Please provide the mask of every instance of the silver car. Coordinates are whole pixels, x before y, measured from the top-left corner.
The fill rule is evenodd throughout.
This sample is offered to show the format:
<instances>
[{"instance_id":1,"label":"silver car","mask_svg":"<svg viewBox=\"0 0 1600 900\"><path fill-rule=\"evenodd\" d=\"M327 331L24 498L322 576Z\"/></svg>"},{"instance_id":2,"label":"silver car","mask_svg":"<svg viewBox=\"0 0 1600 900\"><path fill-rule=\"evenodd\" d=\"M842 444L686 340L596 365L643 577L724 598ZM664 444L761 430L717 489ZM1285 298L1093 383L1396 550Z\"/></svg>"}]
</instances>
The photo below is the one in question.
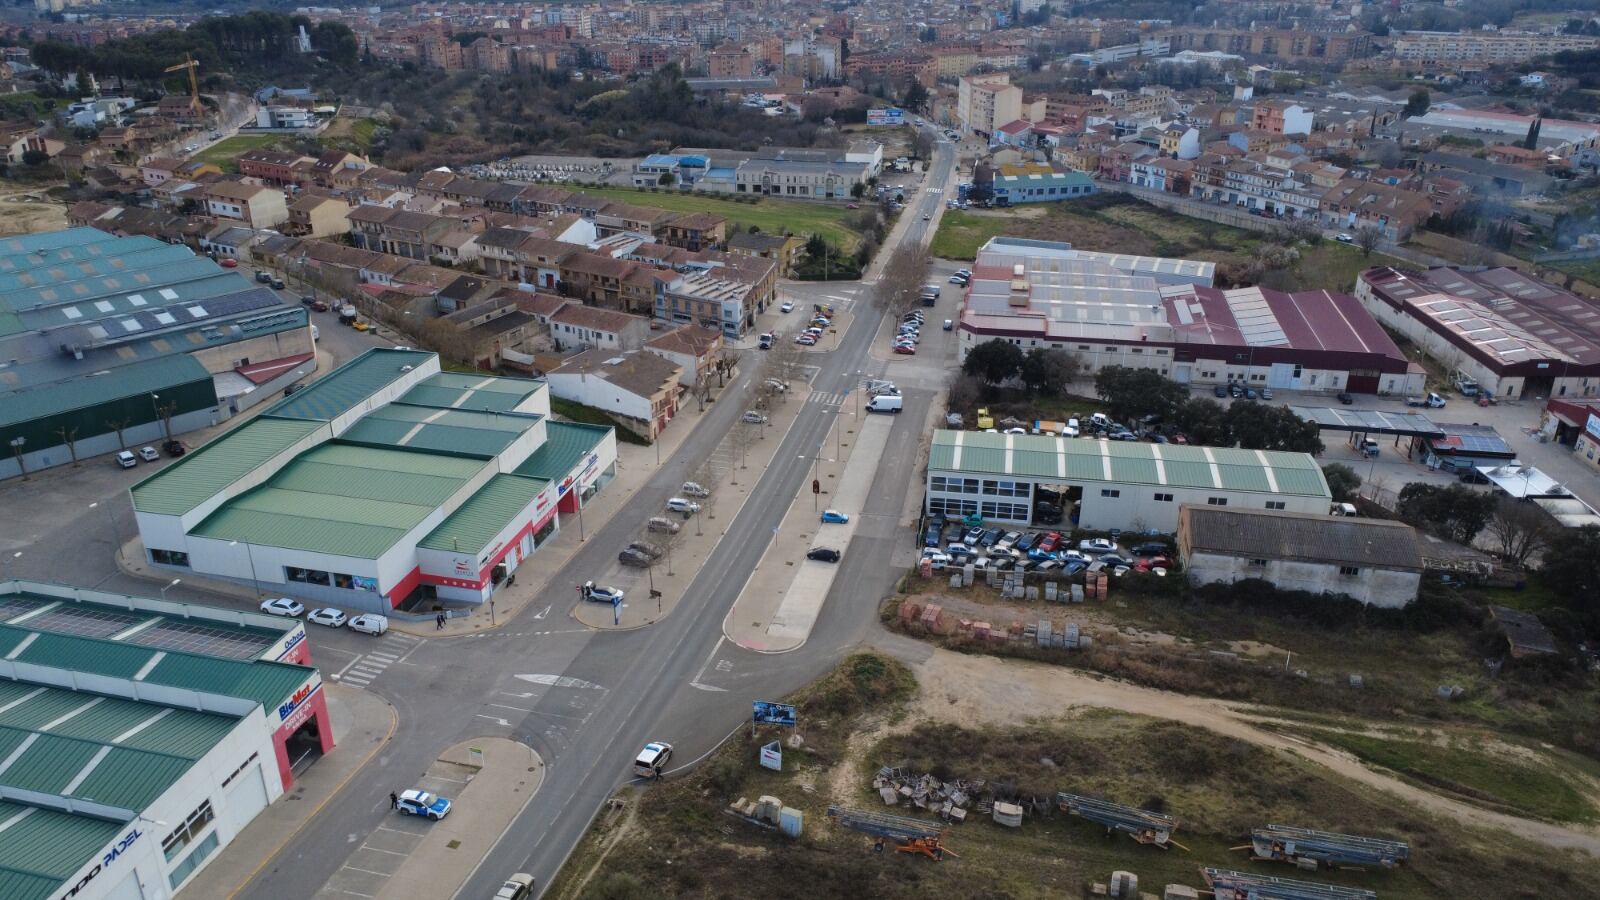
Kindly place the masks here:
<instances>
[{"instance_id":1,"label":"silver car","mask_svg":"<svg viewBox=\"0 0 1600 900\"><path fill-rule=\"evenodd\" d=\"M686 481L681 488L681 493L687 497L702 498L706 498L710 496L711 491L699 483L692 481Z\"/></svg>"},{"instance_id":2,"label":"silver car","mask_svg":"<svg viewBox=\"0 0 1600 900\"><path fill-rule=\"evenodd\" d=\"M652 517L648 520L647 529L652 532L672 534L678 533L681 528L680 524L667 518L666 517Z\"/></svg>"}]
</instances>

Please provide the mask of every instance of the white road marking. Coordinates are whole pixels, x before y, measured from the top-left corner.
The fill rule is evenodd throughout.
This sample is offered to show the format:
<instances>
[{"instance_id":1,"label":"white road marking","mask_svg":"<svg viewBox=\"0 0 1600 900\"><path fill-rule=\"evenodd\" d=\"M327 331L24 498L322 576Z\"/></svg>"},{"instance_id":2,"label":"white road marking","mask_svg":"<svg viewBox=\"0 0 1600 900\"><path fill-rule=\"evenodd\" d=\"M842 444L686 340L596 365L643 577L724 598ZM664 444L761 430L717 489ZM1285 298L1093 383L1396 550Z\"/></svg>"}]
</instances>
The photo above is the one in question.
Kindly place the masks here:
<instances>
[{"instance_id":1,"label":"white road marking","mask_svg":"<svg viewBox=\"0 0 1600 900\"><path fill-rule=\"evenodd\" d=\"M490 703L485 705L501 708L524 712L531 712L531 709L495 703Z\"/></svg>"},{"instance_id":2,"label":"white road marking","mask_svg":"<svg viewBox=\"0 0 1600 900\"><path fill-rule=\"evenodd\" d=\"M404 857L409 857L410 854L402 852L388 850L371 846L364 843L357 849L373 851L393 855Z\"/></svg>"},{"instance_id":3,"label":"white road marking","mask_svg":"<svg viewBox=\"0 0 1600 900\"><path fill-rule=\"evenodd\" d=\"M343 868L367 874L372 874L384 878L390 877L392 873L385 873L358 867L352 865L346 864Z\"/></svg>"},{"instance_id":4,"label":"white road marking","mask_svg":"<svg viewBox=\"0 0 1600 900\"><path fill-rule=\"evenodd\" d=\"M532 683L557 687L587 689L604 690L603 686L575 678L545 674L517 674L515 678Z\"/></svg>"},{"instance_id":5,"label":"white road marking","mask_svg":"<svg viewBox=\"0 0 1600 900\"><path fill-rule=\"evenodd\" d=\"M481 714L476 714L476 717L485 718L495 722L500 726L508 728L512 727L510 723L505 719Z\"/></svg>"}]
</instances>

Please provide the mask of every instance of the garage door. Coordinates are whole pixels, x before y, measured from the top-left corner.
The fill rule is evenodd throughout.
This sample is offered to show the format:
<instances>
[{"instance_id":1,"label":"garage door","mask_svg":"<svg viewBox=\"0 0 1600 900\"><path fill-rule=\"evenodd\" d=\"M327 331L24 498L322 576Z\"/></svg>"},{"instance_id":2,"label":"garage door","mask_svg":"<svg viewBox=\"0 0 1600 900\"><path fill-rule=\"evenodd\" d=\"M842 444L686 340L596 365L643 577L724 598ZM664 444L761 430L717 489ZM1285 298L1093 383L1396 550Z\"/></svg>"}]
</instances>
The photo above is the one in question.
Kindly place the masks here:
<instances>
[{"instance_id":1,"label":"garage door","mask_svg":"<svg viewBox=\"0 0 1600 900\"><path fill-rule=\"evenodd\" d=\"M233 785L227 789L223 813L224 833L231 840L266 806L267 796L260 764L240 774Z\"/></svg>"}]
</instances>

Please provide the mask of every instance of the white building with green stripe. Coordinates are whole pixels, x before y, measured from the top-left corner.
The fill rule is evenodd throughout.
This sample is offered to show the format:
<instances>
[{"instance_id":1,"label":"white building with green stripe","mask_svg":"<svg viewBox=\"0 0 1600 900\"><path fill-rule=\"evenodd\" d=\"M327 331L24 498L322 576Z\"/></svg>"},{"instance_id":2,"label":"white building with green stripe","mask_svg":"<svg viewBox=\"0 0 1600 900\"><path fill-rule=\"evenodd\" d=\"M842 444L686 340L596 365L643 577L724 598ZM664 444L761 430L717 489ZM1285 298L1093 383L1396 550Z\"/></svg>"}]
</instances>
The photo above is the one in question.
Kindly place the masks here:
<instances>
[{"instance_id":1,"label":"white building with green stripe","mask_svg":"<svg viewBox=\"0 0 1600 900\"><path fill-rule=\"evenodd\" d=\"M613 429L550 420L549 390L544 381L441 372L436 354L403 350L372 350L130 489L147 556L154 565L230 579L272 596L287 595L314 604L385 614L431 607L434 601L481 604L615 473L616 449Z\"/></svg>"},{"instance_id":2,"label":"white building with green stripe","mask_svg":"<svg viewBox=\"0 0 1600 900\"><path fill-rule=\"evenodd\" d=\"M1070 514L1076 504L1077 527L1094 530L1155 530L1170 533L1176 530L1182 504L1327 514L1332 496L1319 465L1310 454L968 431L936 430L932 439L927 476L926 512L960 518L975 514L995 523L1031 525L1040 487L1062 494L1064 510Z\"/></svg>"}]
</instances>

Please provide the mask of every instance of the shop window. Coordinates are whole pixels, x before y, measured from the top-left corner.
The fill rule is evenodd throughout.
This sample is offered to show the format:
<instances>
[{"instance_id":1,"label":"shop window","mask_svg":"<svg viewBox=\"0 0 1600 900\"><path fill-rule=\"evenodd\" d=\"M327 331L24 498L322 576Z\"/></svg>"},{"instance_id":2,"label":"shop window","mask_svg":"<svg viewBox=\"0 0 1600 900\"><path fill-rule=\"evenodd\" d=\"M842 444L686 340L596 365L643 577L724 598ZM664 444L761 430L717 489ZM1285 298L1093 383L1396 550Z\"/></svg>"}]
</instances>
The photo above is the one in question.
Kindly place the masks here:
<instances>
[{"instance_id":1,"label":"shop window","mask_svg":"<svg viewBox=\"0 0 1600 900\"><path fill-rule=\"evenodd\" d=\"M158 564L189 567L190 563L189 556L186 552L165 550L152 548L150 552L152 561Z\"/></svg>"},{"instance_id":2,"label":"shop window","mask_svg":"<svg viewBox=\"0 0 1600 900\"><path fill-rule=\"evenodd\" d=\"M342 589L353 589L353 579L350 575L338 573L333 573L333 586Z\"/></svg>"},{"instance_id":3,"label":"shop window","mask_svg":"<svg viewBox=\"0 0 1600 900\"><path fill-rule=\"evenodd\" d=\"M175 866L169 875L169 883L175 891L217 848L220 842L214 831L200 842L189 856Z\"/></svg>"},{"instance_id":4,"label":"shop window","mask_svg":"<svg viewBox=\"0 0 1600 900\"><path fill-rule=\"evenodd\" d=\"M1282 501L1267 501L1265 504L1265 508L1269 510L1286 510L1286 502Z\"/></svg>"}]
</instances>

